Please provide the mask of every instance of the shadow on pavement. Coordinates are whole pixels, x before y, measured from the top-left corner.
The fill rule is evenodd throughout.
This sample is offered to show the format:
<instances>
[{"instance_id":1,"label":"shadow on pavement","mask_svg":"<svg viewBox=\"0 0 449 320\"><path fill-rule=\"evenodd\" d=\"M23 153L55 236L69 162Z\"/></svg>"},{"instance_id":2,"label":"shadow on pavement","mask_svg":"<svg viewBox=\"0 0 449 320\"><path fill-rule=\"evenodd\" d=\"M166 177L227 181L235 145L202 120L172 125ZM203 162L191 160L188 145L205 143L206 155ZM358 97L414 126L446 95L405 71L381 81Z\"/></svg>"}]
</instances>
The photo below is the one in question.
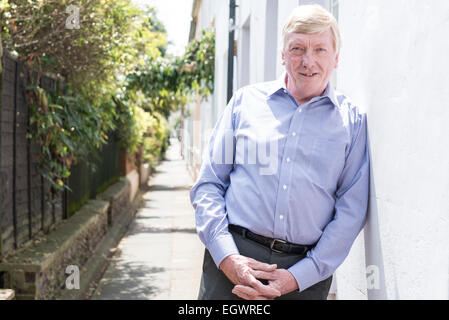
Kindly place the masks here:
<instances>
[{"instance_id":1,"label":"shadow on pavement","mask_svg":"<svg viewBox=\"0 0 449 320\"><path fill-rule=\"evenodd\" d=\"M150 299L160 294L162 291L156 281L157 277L156 274L167 272L166 268L156 267L149 267L145 264L132 262L134 263L120 261L120 263L115 263L115 268L113 272L109 274L105 274L104 278L101 280L102 284L102 288L91 298L95 300L99 299L104 300L130 299L131 300ZM154 283L154 285L149 285L150 283Z\"/></svg>"}]
</instances>

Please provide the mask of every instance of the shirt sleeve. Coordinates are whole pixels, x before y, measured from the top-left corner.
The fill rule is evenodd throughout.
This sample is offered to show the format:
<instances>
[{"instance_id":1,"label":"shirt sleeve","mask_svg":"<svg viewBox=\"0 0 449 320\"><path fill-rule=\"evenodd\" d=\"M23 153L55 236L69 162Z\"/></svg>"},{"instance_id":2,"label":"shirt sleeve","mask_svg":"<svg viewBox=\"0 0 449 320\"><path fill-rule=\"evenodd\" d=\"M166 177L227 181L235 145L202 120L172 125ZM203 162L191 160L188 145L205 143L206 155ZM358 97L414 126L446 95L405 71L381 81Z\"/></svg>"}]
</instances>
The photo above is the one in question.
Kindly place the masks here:
<instances>
[{"instance_id":1,"label":"shirt sleeve","mask_svg":"<svg viewBox=\"0 0 449 320\"><path fill-rule=\"evenodd\" d=\"M212 133L207 150L203 156L202 163L198 179L190 191L190 200L195 210L196 228L200 239L209 251L215 263L218 267L223 259L232 254L239 254L233 238L228 229L228 222L224 197L227 189L230 183L230 175L233 169L235 150L234 123L234 110L237 103L236 93L225 108Z\"/></svg>"},{"instance_id":2,"label":"shirt sleeve","mask_svg":"<svg viewBox=\"0 0 449 320\"><path fill-rule=\"evenodd\" d=\"M300 292L317 283L330 277L344 260L348 254L352 245L365 223L368 202L369 184L369 151L367 143L367 125L366 114L357 114L355 117L352 144L341 175L337 184L336 198L334 214L333 218L325 228L316 246L308 252L306 257L288 269L297 281Z\"/></svg>"}]
</instances>

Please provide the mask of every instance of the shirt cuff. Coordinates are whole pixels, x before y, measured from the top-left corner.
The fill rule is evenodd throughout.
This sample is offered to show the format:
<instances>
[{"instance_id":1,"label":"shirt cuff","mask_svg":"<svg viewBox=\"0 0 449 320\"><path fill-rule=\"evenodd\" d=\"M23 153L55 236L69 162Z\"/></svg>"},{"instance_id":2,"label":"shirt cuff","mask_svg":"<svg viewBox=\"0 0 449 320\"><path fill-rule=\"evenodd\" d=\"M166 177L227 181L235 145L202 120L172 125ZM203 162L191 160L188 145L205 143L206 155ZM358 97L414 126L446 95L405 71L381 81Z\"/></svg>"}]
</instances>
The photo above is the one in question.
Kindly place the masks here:
<instances>
[{"instance_id":1,"label":"shirt cuff","mask_svg":"<svg viewBox=\"0 0 449 320\"><path fill-rule=\"evenodd\" d=\"M313 261L310 257L306 257L295 264L288 269L288 270L293 276L296 280L299 287L299 291L301 292L314 285L322 280L320 275Z\"/></svg>"},{"instance_id":2,"label":"shirt cuff","mask_svg":"<svg viewBox=\"0 0 449 320\"><path fill-rule=\"evenodd\" d=\"M228 256L234 254L239 254L239 251L237 247L231 234L222 235L217 238L207 246L208 249L218 269L221 262Z\"/></svg>"}]
</instances>

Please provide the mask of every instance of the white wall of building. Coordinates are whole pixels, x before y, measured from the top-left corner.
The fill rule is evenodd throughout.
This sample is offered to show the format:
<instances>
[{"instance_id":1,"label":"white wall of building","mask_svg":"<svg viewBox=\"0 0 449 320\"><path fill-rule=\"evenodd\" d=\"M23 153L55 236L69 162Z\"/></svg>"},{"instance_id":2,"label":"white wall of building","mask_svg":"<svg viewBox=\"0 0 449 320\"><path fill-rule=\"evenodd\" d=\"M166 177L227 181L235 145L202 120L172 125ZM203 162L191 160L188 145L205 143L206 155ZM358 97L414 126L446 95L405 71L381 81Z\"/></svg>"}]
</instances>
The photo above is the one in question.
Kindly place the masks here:
<instances>
[{"instance_id":1,"label":"white wall of building","mask_svg":"<svg viewBox=\"0 0 449 320\"><path fill-rule=\"evenodd\" d=\"M368 298L407 299L449 299L449 171L449 61L446 54L449 50L448 34L449 26L449 2L444 0L423 1L415 0L342 0L339 7L339 22L343 38L343 45L338 72L338 87L367 111L372 164L370 208L368 224L345 262L337 273L338 299ZM368 272L369 277L378 269L379 289L366 289L365 266L375 266Z\"/></svg>"},{"instance_id":2,"label":"white wall of building","mask_svg":"<svg viewBox=\"0 0 449 320\"><path fill-rule=\"evenodd\" d=\"M221 110L223 110L226 104L227 63L228 23L229 9L227 1L206 0L202 0L198 16L195 37L199 40L203 29L212 29L216 32L215 57L215 71L214 92L204 101L199 101L195 99L188 104L191 116L186 122L184 133L184 142L185 158L194 177L201 162L201 158L208 141L211 131Z\"/></svg>"},{"instance_id":3,"label":"white wall of building","mask_svg":"<svg viewBox=\"0 0 449 320\"><path fill-rule=\"evenodd\" d=\"M264 81L265 61L265 50L259 48L265 48L265 43L268 39L265 38L266 12L266 6L267 0L245 0L239 1L239 5L237 13L237 20L238 30L237 34L238 44L238 49L237 68L237 72L241 72L243 74L237 76L237 87L241 87L248 84ZM245 44L242 40L245 29L249 29L249 33L247 39L249 43ZM248 81L241 81L242 76L246 71L249 75ZM245 62L241 57L246 55L249 59ZM249 46L249 52L247 49Z\"/></svg>"}]
</instances>

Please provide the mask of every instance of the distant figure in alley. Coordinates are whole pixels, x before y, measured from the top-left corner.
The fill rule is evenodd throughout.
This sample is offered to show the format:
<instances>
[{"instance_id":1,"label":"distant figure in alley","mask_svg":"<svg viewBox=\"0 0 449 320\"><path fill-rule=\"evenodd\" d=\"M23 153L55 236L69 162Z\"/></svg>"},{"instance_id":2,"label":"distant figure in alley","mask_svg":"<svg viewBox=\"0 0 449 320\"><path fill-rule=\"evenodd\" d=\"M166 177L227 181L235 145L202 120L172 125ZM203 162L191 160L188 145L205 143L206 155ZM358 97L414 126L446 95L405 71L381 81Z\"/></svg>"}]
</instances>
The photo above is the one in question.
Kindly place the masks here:
<instances>
[{"instance_id":1,"label":"distant figure in alley","mask_svg":"<svg viewBox=\"0 0 449 320\"><path fill-rule=\"evenodd\" d=\"M334 90L330 82L331 74L338 64L341 42L337 22L329 12L317 5L304 5L296 8L287 20L282 33L282 62L286 71L279 80L247 86L236 91L216 125L210 140L207 155L203 161L199 177L189 193L195 211L197 232L206 247L198 299L326 299L331 285L332 275L348 254L353 242L365 224L369 186L369 154L367 144L367 116L346 96ZM260 171L266 162L248 160L254 149L270 147L269 157L276 165L267 172Z\"/></svg>"}]
</instances>

